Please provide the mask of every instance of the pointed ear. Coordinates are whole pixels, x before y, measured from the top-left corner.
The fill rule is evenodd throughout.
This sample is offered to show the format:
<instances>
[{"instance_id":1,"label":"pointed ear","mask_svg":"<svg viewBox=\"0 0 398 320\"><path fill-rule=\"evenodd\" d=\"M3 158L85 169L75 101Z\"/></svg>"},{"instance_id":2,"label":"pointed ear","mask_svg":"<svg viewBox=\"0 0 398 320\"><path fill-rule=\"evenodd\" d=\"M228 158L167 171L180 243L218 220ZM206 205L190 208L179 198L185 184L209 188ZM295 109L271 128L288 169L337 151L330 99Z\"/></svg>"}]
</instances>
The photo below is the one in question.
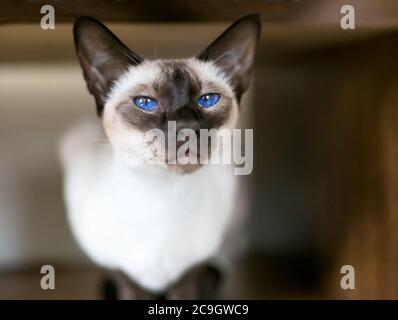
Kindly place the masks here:
<instances>
[{"instance_id":1,"label":"pointed ear","mask_svg":"<svg viewBox=\"0 0 398 320\"><path fill-rule=\"evenodd\" d=\"M255 14L243 17L234 23L222 34L207 47L198 57L202 61L211 61L223 71L229 79L232 85L239 102L241 96L247 89L249 85L253 66L257 43L261 32L261 21L259 15Z\"/></svg>"},{"instance_id":2,"label":"pointed ear","mask_svg":"<svg viewBox=\"0 0 398 320\"><path fill-rule=\"evenodd\" d=\"M128 48L109 30L101 22L89 17L80 17L75 22L73 31L75 46L78 58L82 67L85 79L90 93L94 95L96 102L98 115L102 114L104 102L113 82L119 78L127 69L131 65L138 65L143 59L134 53Z\"/></svg>"}]
</instances>

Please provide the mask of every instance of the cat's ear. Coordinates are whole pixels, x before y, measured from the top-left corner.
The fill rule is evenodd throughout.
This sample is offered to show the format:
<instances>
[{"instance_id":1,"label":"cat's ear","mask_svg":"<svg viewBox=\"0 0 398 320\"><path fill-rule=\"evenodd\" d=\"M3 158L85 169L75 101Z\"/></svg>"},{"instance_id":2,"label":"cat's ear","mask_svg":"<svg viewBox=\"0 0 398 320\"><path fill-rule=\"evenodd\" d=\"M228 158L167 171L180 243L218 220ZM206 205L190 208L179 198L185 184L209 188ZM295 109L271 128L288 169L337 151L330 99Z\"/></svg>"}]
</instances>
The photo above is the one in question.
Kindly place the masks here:
<instances>
[{"instance_id":1,"label":"cat's ear","mask_svg":"<svg viewBox=\"0 0 398 320\"><path fill-rule=\"evenodd\" d=\"M223 70L232 85L238 100L244 92L249 86L255 55L257 44L261 30L261 21L259 15L255 14L245 16L238 20L234 23L205 49L198 57L200 60L213 62L217 66Z\"/></svg>"},{"instance_id":2,"label":"cat's ear","mask_svg":"<svg viewBox=\"0 0 398 320\"><path fill-rule=\"evenodd\" d=\"M131 65L138 65L143 59L134 53L127 47L108 29L101 22L89 17L80 17L75 22L73 31L75 46L78 58L82 67L85 79L90 93L94 95L96 102L98 115L102 114L104 102L113 82L119 78L128 68Z\"/></svg>"}]
</instances>

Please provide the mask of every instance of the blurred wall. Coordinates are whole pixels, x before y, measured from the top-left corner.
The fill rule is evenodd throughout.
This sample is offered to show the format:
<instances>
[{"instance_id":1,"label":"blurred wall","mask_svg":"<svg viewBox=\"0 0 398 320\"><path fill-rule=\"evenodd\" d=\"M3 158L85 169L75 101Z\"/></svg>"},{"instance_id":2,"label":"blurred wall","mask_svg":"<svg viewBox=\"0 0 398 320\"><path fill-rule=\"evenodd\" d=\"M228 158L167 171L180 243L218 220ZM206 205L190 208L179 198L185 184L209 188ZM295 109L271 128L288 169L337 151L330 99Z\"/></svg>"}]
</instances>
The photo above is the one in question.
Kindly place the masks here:
<instances>
[{"instance_id":1,"label":"blurred wall","mask_svg":"<svg viewBox=\"0 0 398 320\"><path fill-rule=\"evenodd\" d=\"M84 89L84 85L76 65L63 63L41 65L33 63L19 64L0 64L0 95L1 99L0 118L0 265L6 265L49 260L74 260L80 257L67 228L62 200L61 175L57 159L57 144L63 132L78 115L84 116L90 114L88 106L92 103Z\"/></svg>"}]
</instances>

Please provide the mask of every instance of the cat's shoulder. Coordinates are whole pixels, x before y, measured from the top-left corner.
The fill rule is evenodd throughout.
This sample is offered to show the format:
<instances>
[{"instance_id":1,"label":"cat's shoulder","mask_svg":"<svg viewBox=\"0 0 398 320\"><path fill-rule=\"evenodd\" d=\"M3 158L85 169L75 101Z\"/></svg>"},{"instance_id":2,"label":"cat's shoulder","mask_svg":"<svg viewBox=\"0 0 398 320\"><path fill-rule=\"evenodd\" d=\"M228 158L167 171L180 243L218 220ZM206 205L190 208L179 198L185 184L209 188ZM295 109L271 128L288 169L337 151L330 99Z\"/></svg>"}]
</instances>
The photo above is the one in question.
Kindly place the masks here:
<instances>
[{"instance_id":1,"label":"cat's shoulder","mask_svg":"<svg viewBox=\"0 0 398 320\"><path fill-rule=\"evenodd\" d=\"M59 145L59 157L63 166L66 167L75 161L79 159L96 156L109 148L109 142L106 136L102 125L99 121L89 120L85 120L71 127L61 139Z\"/></svg>"}]
</instances>

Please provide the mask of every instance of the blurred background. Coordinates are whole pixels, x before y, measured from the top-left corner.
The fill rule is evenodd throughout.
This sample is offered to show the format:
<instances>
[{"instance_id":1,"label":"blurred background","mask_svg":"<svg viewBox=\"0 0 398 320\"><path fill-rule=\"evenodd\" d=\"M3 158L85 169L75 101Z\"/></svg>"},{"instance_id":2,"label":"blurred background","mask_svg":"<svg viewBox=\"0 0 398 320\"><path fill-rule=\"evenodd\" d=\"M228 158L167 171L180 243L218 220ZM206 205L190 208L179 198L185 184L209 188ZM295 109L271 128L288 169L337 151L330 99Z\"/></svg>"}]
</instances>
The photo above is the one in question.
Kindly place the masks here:
<instances>
[{"instance_id":1,"label":"blurred background","mask_svg":"<svg viewBox=\"0 0 398 320\"><path fill-rule=\"evenodd\" d=\"M261 12L264 22L253 82L243 102L242 127L254 128L254 170L251 176L244 177L242 183L249 186L248 210L249 251L237 263L223 290L223 297L264 299L275 298L317 298L398 299L398 61L398 5L392 1L351 1L356 11L356 30L341 30L340 23L342 1L188 1L129 1L3 1L0 12L0 299L80 299L96 299L101 297L99 288L102 272L88 261L73 239L67 224L62 195L62 176L57 157L58 141L68 128L82 119L96 117L93 97L89 95L75 55L72 36L72 20L79 15L91 15L100 19L131 49L148 58L190 57L201 51L233 21L246 13ZM45 264L54 265L56 272L56 290L43 291L40 287L40 267ZM40 6L52 3L56 16L56 30L40 29ZM356 290L342 290L340 268L346 264L354 266L356 273Z\"/></svg>"}]
</instances>

